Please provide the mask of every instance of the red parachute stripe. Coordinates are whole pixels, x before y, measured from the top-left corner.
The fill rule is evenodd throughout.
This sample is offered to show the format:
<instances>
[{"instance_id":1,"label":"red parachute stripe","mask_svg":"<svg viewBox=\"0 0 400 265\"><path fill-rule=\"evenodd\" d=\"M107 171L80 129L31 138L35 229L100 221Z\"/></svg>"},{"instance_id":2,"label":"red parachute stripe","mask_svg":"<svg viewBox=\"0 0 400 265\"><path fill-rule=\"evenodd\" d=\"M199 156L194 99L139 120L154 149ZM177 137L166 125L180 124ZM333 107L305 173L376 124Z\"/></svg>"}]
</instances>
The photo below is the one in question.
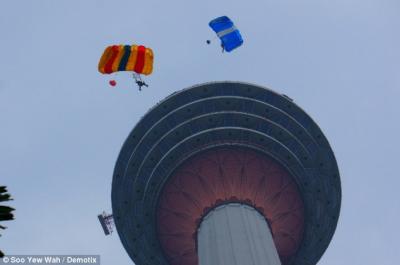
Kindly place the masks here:
<instances>
[{"instance_id":1,"label":"red parachute stripe","mask_svg":"<svg viewBox=\"0 0 400 265\"><path fill-rule=\"evenodd\" d=\"M117 57L118 53L118 46L116 45L115 44L112 48L112 54L110 58L107 62L104 67L104 72L108 74L112 73L112 66L114 62Z\"/></svg>"},{"instance_id":2,"label":"red parachute stripe","mask_svg":"<svg viewBox=\"0 0 400 265\"><path fill-rule=\"evenodd\" d=\"M145 57L145 53L146 49L145 46L140 45L138 48L138 50L136 62L134 69L134 71L140 74L141 73L142 73L144 66Z\"/></svg>"}]
</instances>

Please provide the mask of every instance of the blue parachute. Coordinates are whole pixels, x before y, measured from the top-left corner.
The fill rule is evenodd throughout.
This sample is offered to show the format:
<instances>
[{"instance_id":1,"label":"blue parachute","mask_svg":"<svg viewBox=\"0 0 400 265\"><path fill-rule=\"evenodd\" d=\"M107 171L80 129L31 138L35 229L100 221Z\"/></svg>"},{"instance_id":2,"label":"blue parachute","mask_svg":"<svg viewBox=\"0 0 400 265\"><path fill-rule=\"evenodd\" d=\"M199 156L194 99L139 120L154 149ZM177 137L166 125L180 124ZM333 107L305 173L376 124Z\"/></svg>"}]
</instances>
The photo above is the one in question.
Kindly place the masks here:
<instances>
[{"instance_id":1,"label":"blue parachute","mask_svg":"<svg viewBox=\"0 0 400 265\"><path fill-rule=\"evenodd\" d=\"M209 26L214 30L221 41L221 45L223 49L229 52L242 45L243 41L242 37L239 31L235 26L233 22L226 16L221 16L209 22ZM209 43L209 41L206 42Z\"/></svg>"}]
</instances>

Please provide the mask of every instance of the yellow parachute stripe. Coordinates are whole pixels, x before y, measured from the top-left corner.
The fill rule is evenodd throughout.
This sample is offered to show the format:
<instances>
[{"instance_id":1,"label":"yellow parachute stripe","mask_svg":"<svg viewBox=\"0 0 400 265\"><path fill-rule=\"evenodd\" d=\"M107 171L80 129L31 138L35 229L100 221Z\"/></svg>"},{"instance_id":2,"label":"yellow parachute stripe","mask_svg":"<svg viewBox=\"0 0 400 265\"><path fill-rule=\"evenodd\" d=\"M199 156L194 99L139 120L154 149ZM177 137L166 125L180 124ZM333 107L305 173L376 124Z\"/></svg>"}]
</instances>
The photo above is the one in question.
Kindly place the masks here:
<instances>
[{"instance_id":1,"label":"yellow parachute stripe","mask_svg":"<svg viewBox=\"0 0 400 265\"><path fill-rule=\"evenodd\" d=\"M134 71L134 69L136 62L138 47L137 45L132 45L131 48L131 53L126 66L126 71Z\"/></svg>"}]
</instances>

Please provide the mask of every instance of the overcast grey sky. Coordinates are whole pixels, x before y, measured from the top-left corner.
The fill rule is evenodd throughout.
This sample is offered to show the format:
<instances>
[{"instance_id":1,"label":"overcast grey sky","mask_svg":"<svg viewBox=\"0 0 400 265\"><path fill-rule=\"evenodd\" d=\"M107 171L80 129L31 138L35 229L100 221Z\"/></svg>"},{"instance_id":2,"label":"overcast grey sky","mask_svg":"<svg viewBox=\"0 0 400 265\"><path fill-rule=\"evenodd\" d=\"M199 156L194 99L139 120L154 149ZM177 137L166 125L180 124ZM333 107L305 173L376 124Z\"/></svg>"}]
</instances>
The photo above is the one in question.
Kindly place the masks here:
<instances>
[{"instance_id":1,"label":"overcast grey sky","mask_svg":"<svg viewBox=\"0 0 400 265\"><path fill-rule=\"evenodd\" d=\"M320 125L335 152L341 174L343 194L341 217L332 243L319 263L323 265L396 265L400 259L398 220L400 216L399 184L399 154L400 40L400 0L251 0L247 1L183 0L108 1L102 0L38 0L34 1L0 0L0 184L8 185L15 199L11 204L17 209L15 221L8 223L9 228L0 239L0 247L10 254L101 254L102 264L132 265L116 234L105 238L96 217L102 210L111 210L110 192L113 168L120 149L129 132L144 113L157 102L173 92L201 82L222 80L243 81L265 86L291 97ZM142 43L155 51L154 73L145 79L151 86L139 94L129 75L119 74L116 78L118 86L112 89L108 84L109 77L97 73L97 63L106 45ZM208 25L209 20L221 15L229 15L243 34L244 45L233 52L221 54L218 43L207 47L205 40L214 36Z\"/></svg>"}]
</instances>

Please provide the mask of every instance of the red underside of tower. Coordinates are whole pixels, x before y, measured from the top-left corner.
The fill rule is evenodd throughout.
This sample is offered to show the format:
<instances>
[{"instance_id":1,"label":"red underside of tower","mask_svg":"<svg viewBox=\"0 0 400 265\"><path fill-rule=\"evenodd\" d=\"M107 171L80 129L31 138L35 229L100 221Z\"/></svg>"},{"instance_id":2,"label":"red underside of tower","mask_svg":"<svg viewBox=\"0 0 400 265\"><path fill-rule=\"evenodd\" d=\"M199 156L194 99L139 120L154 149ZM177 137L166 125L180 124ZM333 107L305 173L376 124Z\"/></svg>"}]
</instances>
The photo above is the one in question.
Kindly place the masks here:
<instances>
[{"instance_id":1,"label":"red underside of tower","mask_svg":"<svg viewBox=\"0 0 400 265\"><path fill-rule=\"evenodd\" d=\"M198 264L196 245L197 236L196 232L203 217L216 206L232 202L240 202L251 206L258 210L266 219L270 227L278 253L283 264L287 263L296 252L302 240L304 225L304 209L302 197L292 176L282 165L272 158L258 151L241 147L221 147L202 152L185 161L170 177L163 189L157 211L157 226L159 239L165 254L171 265L177 264L194 265Z\"/></svg>"}]
</instances>

